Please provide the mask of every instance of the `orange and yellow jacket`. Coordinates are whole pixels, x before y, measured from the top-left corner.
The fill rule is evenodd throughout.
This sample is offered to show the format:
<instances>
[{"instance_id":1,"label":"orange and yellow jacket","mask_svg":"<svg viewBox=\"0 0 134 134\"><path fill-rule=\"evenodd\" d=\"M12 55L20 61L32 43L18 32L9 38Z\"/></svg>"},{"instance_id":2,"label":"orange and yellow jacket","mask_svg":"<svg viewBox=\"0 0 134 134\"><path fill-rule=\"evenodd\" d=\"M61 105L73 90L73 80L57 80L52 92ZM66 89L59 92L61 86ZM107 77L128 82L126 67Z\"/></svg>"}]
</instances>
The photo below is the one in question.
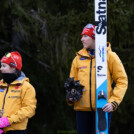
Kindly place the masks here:
<instances>
[{"instance_id":1,"label":"orange and yellow jacket","mask_svg":"<svg viewBox=\"0 0 134 134\"><path fill-rule=\"evenodd\" d=\"M77 54L72 63L70 74L70 77L74 77L76 81L77 80L80 80L80 84L84 85L83 94L83 95L80 101L76 101L74 104L74 110L79 111L90 111L94 110L95 112L95 103L96 105L95 94L96 87L95 78L95 58L90 56L89 55L86 49L82 48ZM107 52L107 82L108 102L112 104L115 110L121 102L124 96L127 89L128 82L126 73L121 61L115 52L112 52L110 43L108 43ZM114 81L116 85L115 85L114 89L112 89L112 85L113 81Z\"/></svg>"},{"instance_id":2,"label":"orange and yellow jacket","mask_svg":"<svg viewBox=\"0 0 134 134\"><path fill-rule=\"evenodd\" d=\"M35 91L34 87L29 83L29 79L25 77L24 78L24 73L19 79L13 82L8 85L8 84L3 82L3 80L0 81L0 110L4 109L3 110L3 117L7 117L11 125L5 128L4 127L4 132L11 130L25 130L27 127L28 119L34 115L35 113L36 104Z\"/></svg>"}]
</instances>

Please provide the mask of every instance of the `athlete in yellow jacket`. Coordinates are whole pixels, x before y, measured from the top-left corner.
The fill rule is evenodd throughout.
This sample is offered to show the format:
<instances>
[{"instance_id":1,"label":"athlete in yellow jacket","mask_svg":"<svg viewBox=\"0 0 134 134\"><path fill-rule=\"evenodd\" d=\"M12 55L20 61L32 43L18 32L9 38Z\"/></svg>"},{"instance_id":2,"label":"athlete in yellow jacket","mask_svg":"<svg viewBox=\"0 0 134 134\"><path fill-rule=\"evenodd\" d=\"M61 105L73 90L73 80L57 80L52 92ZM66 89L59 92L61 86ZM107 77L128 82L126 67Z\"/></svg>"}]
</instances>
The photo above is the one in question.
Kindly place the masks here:
<instances>
[{"instance_id":1,"label":"athlete in yellow jacket","mask_svg":"<svg viewBox=\"0 0 134 134\"><path fill-rule=\"evenodd\" d=\"M76 113L77 117L77 124L78 134L86 134L85 130L86 131L86 125L88 124L87 129L89 129L89 123L84 123L83 124L82 118L84 119L85 112L81 117L82 112L77 112L79 111L95 111L95 103L96 105L95 98L95 89L96 91L95 84L95 54L94 56L95 50L95 40L94 25L90 24L88 24L83 30L81 34L82 36L81 40L83 45L83 49L76 53L76 57L74 59L72 63L70 75L70 77L74 77L75 80L80 80L80 85L81 83L84 87L83 91L83 95L80 101L75 100L74 106L74 110L77 111ZM108 92L108 102L103 108L104 111L110 112L114 110L118 107L122 100L125 94L127 87L128 82L127 80L127 76L121 61L115 52L112 52L110 43L107 43L107 82L108 88L107 86ZM115 86L113 90L112 88L112 83L115 82ZM89 112L91 117L91 115L95 112ZM86 120L88 120L88 116L85 116ZM69 101L70 103L71 101L71 97ZM88 134L89 134L89 130L87 133Z\"/></svg>"},{"instance_id":2,"label":"athlete in yellow jacket","mask_svg":"<svg viewBox=\"0 0 134 134\"><path fill-rule=\"evenodd\" d=\"M4 133L7 133L8 131L8 134L12 133L13 134L25 134L26 132L26 130L29 117L30 118L35 114L36 102L36 95L34 87L29 83L29 80L21 70L22 65L22 61L21 56L18 52L13 52L6 54L1 60L1 66L0 70L2 74L2 78L3 78L0 82L0 117L1 115L0 122L0 128L3 128Z\"/></svg>"},{"instance_id":3,"label":"athlete in yellow jacket","mask_svg":"<svg viewBox=\"0 0 134 134\"><path fill-rule=\"evenodd\" d=\"M85 86L84 87L83 92L83 96L81 100L80 101L76 101L74 107L75 110L84 111L88 111L95 110L95 57L92 57L90 56L85 48L84 48L78 52L77 55L73 61L70 74L70 77L74 77L76 81L77 80L80 80L80 83ZM108 43L107 52L107 72L108 88L107 86L108 92L108 102L112 104L114 108L115 110L121 102L123 98L127 88L127 77L123 66L117 54L111 51L111 47L110 43ZM111 86L113 82L113 80L116 84L113 90Z\"/></svg>"}]
</instances>

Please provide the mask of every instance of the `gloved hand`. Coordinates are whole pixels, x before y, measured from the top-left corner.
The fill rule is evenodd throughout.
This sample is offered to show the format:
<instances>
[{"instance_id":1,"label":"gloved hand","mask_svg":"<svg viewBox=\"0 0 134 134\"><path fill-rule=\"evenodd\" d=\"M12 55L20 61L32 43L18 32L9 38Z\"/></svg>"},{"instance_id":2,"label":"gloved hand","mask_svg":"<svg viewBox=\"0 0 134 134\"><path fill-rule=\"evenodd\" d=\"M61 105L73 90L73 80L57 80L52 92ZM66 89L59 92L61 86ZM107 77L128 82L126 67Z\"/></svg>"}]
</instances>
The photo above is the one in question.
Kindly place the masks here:
<instances>
[{"instance_id":1,"label":"gloved hand","mask_svg":"<svg viewBox=\"0 0 134 134\"><path fill-rule=\"evenodd\" d=\"M79 80L75 81L74 78L74 77L70 78L67 78L69 79L65 82L64 86L66 90L66 98L68 102L68 103L73 104L75 102L80 100L82 96L83 92L82 89L83 91L84 86L80 84L80 81Z\"/></svg>"},{"instance_id":2,"label":"gloved hand","mask_svg":"<svg viewBox=\"0 0 134 134\"><path fill-rule=\"evenodd\" d=\"M3 132L2 128L1 130L0 128L0 134L4 133Z\"/></svg>"},{"instance_id":3,"label":"gloved hand","mask_svg":"<svg viewBox=\"0 0 134 134\"><path fill-rule=\"evenodd\" d=\"M10 124L7 117L4 117L0 118L0 128L4 128L5 127L10 126Z\"/></svg>"}]
</instances>

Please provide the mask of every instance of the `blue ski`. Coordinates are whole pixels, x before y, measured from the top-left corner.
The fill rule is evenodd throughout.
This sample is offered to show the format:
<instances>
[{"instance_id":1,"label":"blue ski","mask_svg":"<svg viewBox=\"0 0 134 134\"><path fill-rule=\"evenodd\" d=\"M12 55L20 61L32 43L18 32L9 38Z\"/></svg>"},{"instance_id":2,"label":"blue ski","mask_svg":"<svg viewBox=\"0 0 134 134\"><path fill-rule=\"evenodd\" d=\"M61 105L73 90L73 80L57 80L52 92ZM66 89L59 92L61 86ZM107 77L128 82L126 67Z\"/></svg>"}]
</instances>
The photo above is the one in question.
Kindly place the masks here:
<instances>
[{"instance_id":1,"label":"blue ski","mask_svg":"<svg viewBox=\"0 0 134 134\"><path fill-rule=\"evenodd\" d=\"M102 108L106 103L107 105L107 0L95 0L95 50L96 68L96 134L108 134L108 113L103 111Z\"/></svg>"}]
</instances>

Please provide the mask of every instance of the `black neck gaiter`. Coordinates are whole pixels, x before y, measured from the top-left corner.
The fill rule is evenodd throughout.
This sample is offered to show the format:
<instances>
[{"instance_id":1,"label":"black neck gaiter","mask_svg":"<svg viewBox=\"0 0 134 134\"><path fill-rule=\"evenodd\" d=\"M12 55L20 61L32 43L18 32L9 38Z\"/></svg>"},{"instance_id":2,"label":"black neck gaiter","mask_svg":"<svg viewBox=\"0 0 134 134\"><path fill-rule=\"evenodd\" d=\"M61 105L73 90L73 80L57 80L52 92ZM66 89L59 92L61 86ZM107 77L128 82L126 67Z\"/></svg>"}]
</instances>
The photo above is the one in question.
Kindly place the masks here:
<instances>
[{"instance_id":1,"label":"black neck gaiter","mask_svg":"<svg viewBox=\"0 0 134 134\"><path fill-rule=\"evenodd\" d=\"M4 81L5 82L9 84L13 82L15 80L21 75L21 71L18 71L18 70L14 73L2 73L2 78Z\"/></svg>"}]
</instances>

